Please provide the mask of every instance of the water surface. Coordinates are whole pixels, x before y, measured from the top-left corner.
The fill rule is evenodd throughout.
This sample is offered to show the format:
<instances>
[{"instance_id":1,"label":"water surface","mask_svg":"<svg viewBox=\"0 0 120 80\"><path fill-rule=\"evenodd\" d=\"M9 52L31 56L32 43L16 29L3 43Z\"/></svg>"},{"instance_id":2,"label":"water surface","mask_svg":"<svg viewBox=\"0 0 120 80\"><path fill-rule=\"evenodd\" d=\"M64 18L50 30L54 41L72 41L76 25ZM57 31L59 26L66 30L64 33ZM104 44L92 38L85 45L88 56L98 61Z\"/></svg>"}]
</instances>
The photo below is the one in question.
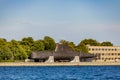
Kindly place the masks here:
<instances>
[{"instance_id":1,"label":"water surface","mask_svg":"<svg viewBox=\"0 0 120 80\"><path fill-rule=\"evenodd\" d=\"M0 67L0 80L120 80L120 66L63 66L65 67L60 66L58 67Z\"/></svg>"}]
</instances>

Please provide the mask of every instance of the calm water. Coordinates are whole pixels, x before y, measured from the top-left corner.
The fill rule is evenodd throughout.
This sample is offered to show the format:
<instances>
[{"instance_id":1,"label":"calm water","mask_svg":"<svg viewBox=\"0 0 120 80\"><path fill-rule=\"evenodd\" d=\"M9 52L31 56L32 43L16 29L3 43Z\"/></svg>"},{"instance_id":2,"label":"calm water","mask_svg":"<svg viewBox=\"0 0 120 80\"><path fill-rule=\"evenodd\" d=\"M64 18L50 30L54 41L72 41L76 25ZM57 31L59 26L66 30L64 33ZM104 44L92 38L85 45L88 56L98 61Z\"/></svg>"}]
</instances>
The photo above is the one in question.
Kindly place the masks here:
<instances>
[{"instance_id":1,"label":"calm water","mask_svg":"<svg viewBox=\"0 0 120 80\"><path fill-rule=\"evenodd\" d=\"M120 66L88 66L76 67L78 66L74 67L69 67L65 66L67 67L0 67L0 80L120 80Z\"/></svg>"}]
</instances>

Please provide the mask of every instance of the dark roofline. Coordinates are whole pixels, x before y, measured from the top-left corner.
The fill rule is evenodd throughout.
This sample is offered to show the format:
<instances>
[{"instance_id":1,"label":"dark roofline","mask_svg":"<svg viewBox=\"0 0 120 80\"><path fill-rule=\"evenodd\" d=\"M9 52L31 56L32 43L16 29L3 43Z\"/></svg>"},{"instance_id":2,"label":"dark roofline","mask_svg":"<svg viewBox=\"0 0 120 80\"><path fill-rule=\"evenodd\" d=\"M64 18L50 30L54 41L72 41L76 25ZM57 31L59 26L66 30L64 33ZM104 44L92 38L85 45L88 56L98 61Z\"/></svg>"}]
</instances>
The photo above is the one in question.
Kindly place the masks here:
<instances>
[{"instance_id":1,"label":"dark roofline","mask_svg":"<svg viewBox=\"0 0 120 80\"><path fill-rule=\"evenodd\" d=\"M51 56L54 56L55 59L60 58L75 58L73 57L78 56L82 58L82 57L85 58L90 58L94 57L94 55L86 53L82 53L74 51L68 46L63 44L57 44L55 51L32 51L31 56L30 54L30 58L34 59L37 58L44 59L48 59L50 55Z\"/></svg>"}]
</instances>

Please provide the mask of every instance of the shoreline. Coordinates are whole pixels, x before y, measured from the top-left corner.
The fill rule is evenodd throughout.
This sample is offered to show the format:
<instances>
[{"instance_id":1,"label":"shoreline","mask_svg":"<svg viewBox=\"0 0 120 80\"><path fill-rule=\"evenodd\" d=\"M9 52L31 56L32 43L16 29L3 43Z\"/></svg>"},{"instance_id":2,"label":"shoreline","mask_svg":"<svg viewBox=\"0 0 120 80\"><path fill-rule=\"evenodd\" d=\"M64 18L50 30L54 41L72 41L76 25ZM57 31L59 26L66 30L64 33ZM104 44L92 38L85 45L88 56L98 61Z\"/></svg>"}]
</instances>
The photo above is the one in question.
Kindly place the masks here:
<instances>
[{"instance_id":1,"label":"shoreline","mask_svg":"<svg viewBox=\"0 0 120 80\"><path fill-rule=\"evenodd\" d=\"M32 62L0 62L0 66L120 66L120 62L62 62L56 63L58 62L54 63L49 63L45 62L47 63Z\"/></svg>"}]
</instances>

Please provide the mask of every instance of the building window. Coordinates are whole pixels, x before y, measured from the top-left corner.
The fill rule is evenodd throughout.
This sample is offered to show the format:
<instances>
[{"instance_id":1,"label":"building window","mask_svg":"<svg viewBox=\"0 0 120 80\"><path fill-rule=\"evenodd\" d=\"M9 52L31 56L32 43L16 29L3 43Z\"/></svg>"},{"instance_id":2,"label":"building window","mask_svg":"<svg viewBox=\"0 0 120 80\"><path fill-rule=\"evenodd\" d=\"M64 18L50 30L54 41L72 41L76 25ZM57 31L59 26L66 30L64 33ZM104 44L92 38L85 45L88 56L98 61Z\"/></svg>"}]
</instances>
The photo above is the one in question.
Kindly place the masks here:
<instances>
[{"instance_id":1,"label":"building window","mask_svg":"<svg viewBox=\"0 0 120 80\"><path fill-rule=\"evenodd\" d=\"M89 52L91 50L89 47Z\"/></svg>"},{"instance_id":2,"label":"building window","mask_svg":"<svg viewBox=\"0 0 120 80\"><path fill-rule=\"evenodd\" d=\"M101 50L104 51L104 49Z\"/></svg>"},{"instance_id":3,"label":"building window","mask_svg":"<svg viewBox=\"0 0 120 80\"><path fill-rule=\"evenodd\" d=\"M101 50L99 47L99 52Z\"/></svg>"},{"instance_id":4,"label":"building window","mask_svg":"<svg viewBox=\"0 0 120 80\"><path fill-rule=\"evenodd\" d=\"M104 50L107 51L107 49Z\"/></svg>"},{"instance_id":5,"label":"building window","mask_svg":"<svg viewBox=\"0 0 120 80\"><path fill-rule=\"evenodd\" d=\"M111 50L114 51L114 49Z\"/></svg>"},{"instance_id":6,"label":"building window","mask_svg":"<svg viewBox=\"0 0 120 80\"><path fill-rule=\"evenodd\" d=\"M96 52L98 50L96 47Z\"/></svg>"},{"instance_id":7,"label":"building window","mask_svg":"<svg viewBox=\"0 0 120 80\"><path fill-rule=\"evenodd\" d=\"M104 53L101 54L104 55Z\"/></svg>"},{"instance_id":8,"label":"building window","mask_svg":"<svg viewBox=\"0 0 120 80\"><path fill-rule=\"evenodd\" d=\"M104 58L101 59L104 60Z\"/></svg>"},{"instance_id":9,"label":"building window","mask_svg":"<svg viewBox=\"0 0 120 80\"><path fill-rule=\"evenodd\" d=\"M110 51L110 49L107 50Z\"/></svg>"}]
</instances>

